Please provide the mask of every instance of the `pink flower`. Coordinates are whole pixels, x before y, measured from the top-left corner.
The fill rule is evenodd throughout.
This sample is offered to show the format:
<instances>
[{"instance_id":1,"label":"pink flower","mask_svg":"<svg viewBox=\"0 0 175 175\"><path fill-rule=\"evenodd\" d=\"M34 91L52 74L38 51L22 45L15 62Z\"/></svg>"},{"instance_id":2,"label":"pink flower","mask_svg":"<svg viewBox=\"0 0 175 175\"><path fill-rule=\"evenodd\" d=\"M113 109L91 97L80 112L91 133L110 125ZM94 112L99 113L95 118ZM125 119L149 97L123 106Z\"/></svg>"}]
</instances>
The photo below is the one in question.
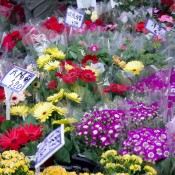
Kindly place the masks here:
<instances>
[{"instance_id":1,"label":"pink flower","mask_svg":"<svg viewBox=\"0 0 175 175\"><path fill-rule=\"evenodd\" d=\"M93 45L93 43L89 48L90 51L95 52L99 50L101 48L97 45Z\"/></svg>"},{"instance_id":2,"label":"pink flower","mask_svg":"<svg viewBox=\"0 0 175 175\"><path fill-rule=\"evenodd\" d=\"M15 105L19 103L20 101L24 101L26 97L25 97L24 93L17 94L19 93L14 92L12 95L10 103L12 104L10 105Z\"/></svg>"},{"instance_id":3,"label":"pink flower","mask_svg":"<svg viewBox=\"0 0 175 175\"><path fill-rule=\"evenodd\" d=\"M121 46L121 49L125 51L127 49L126 46L122 45L124 46Z\"/></svg>"},{"instance_id":4,"label":"pink flower","mask_svg":"<svg viewBox=\"0 0 175 175\"><path fill-rule=\"evenodd\" d=\"M173 18L171 16L165 15L163 15L159 18L157 19L161 22L168 22L173 24Z\"/></svg>"}]
</instances>

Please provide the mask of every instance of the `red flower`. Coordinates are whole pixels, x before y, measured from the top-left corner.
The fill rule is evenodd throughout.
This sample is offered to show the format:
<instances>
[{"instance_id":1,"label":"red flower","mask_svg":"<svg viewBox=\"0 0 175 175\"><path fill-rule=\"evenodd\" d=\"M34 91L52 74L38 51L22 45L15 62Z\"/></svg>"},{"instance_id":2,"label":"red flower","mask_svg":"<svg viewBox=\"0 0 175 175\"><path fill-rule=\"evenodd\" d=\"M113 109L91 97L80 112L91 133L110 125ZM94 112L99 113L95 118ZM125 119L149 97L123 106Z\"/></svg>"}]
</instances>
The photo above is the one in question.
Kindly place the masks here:
<instances>
[{"instance_id":1,"label":"red flower","mask_svg":"<svg viewBox=\"0 0 175 175\"><path fill-rule=\"evenodd\" d=\"M91 70L82 70L80 75L80 79L84 81L89 83L90 82L95 82L96 81L96 77L94 72Z\"/></svg>"},{"instance_id":2,"label":"red flower","mask_svg":"<svg viewBox=\"0 0 175 175\"><path fill-rule=\"evenodd\" d=\"M171 5L173 4L173 0L161 0L161 2L162 4Z\"/></svg>"},{"instance_id":3,"label":"red flower","mask_svg":"<svg viewBox=\"0 0 175 175\"><path fill-rule=\"evenodd\" d=\"M13 5L6 0L1 0L0 3L0 5L8 8L12 8Z\"/></svg>"},{"instance_id":4,"label":"red flower","mask_svg":"<svg viewBox=\"0 0 175 175\"><path fill-rule=\"evenodd\" d=\"M0 137L0 147L4 150L8 149L8 148L12 150L17 150L19 149L21 145L23 145L27 143L27 139L25 135L26 134L18 133L16 128L13 128L15 129L11 129L10 131L6 131L5 130L6 134L2 134Z\"/></svg>"},{"instance_id":5,"label":"red flower","mask_svg":"<svg viewBox=\"0 0 175 175\"><path fill-rule=\"evenodd\" d=\"M142 32L146 34L148 33L148 30L145 29L145 22L141 21L142 22L137 23L136 28L137 33L138 32Z\"/></svg>"},{"instance_id":6,"label":"red flower","mask_svg":"<svg viewBox=\"0 0 175 175\"><path fill-rule=\"evenodd\" d=\"M62 61L61 64L61 68L62 72L65 72L66 71L65 67L66 65L70 65L75 68L78 68L77 64L76 64L69 60L65 60L67 61Z\"/></svg>"},{"instance_id":7,"label":"red flower","mask_svg":"<svg viewBox=\"0 0 175 175\"><path fill-rule=\"evenodd\" d=\"M92 61L93 65L94 64L98 63L98 57L95 55L88 54L90 55L86 55L82 60L82 65L85 66L88 61Z\"/></svg>"},{"instance_id":8,"label":"red flower","mask_svg":"<svg viewBox=\"0 0 175 175\"><path fill-rule=\"evenodd\" d=\"M36 126L31 123L29 124L31 125L26 124L25 126L20 126L20 129L19 127L18 132L22 133L22 132L27 136L27 140L30 141L35 141L39 139L42 135L43 131L42 128L43 130L43 126Z\"/></svg>"},{"instance_id":9,"label":"red flower","mask_svg":"<svg viewBox=\"0 0 175 175\"><path fill-rule=\"evenodd\" d=\"M46 88L49 90L55 90L57 88L58 82L54 80L51 80L48 84Z\"/></svg>"},{"instance_id":10,"label":"red flower","mask_svg":"<svg viewBox=\"0 0 175 175\"><path fill-rule=\"evenodd\" d=\"M0 87L0 101L4 101L5 99L5 93L4 88Z\"/></svg>"},{"instance_id":11,"label":"red flower","mask_svg":"<svg viewBox=\"0 0 175 175\"><path fill-rule=\"evenodd\" d=\"M4 38L2 44L2 49L6 51L6 50L9 51L10 51L16 46L17 42L17 41L22 40L22 36L21 38L19 31L15 31L11 33L10 33L6 36Z\"/></svg>"},{"instance_id":12,"label":"red flower","mask_svg":"<svg viewBox=\"0 0 175 175\"><path fill-rule=\"evenodd\" d=\"M86 29L90 29L91 25L92 25L92 21L91 20L87 20L84 22L86 26Z\"/></svg>"},{"instance_id":13,"label":"red flower","mask_svg":"<svg viewBox=\"0 0 175 175\"><path fill-rule=\"evenodd\" d=\"M95 24L98 26L104 26L104 24L102 20L98 19L95 21Z\"/></svg>"},{"instance_id":14,"label":"red flower","mask_svg":"<svg viewBox=\"0 0 175 175\"><path fill-rule=\"evenodd\" d=\"M62 74L58 72L56 72L55 75L56 77L63 78L63 74Z\"/></svg>"},{"instance_id":15,"label":"red flower","mask_svg":"<svg viewBox=\"0 0 175 175\"><path fill-rule=\"evenodd\" d=\"M70 70L69 69L68 73L66 73L63 77L63 81L69 84L73 83L79 78L80 70L79 68L75 68Z\"/></svg>"},{"instance_id":16,"label":"red flower","mask_svg":"<svg viewBox=\"0 0 175 175\"><path fill-rule=\"evenodd\" d=\"M104 89L104 92L111 92L119 94L122 94L126 92L128 88L127 86L120 84L112 84L110 85Z\"/></svg>"},{"instance_id":17,"label":"red flower","mask_svg":"<svg viewBox=\"0 0 175 175\"><path fill-rule=\"evenodd\" d=\"M5 117L4 116L0 116L0 126L5 119Z\"/></svg>"}]
</instances>

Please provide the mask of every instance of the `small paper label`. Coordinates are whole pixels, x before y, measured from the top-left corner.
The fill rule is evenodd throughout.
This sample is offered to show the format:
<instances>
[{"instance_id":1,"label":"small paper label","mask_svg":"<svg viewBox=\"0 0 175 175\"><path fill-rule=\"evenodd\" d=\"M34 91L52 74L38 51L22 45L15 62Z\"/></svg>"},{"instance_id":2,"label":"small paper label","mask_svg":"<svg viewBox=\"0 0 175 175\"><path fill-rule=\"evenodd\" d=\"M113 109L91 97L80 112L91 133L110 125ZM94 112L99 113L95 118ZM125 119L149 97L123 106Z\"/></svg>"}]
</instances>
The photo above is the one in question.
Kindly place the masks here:
<instances>
[{"instance_id":1,"label":"small paper label","mask_svg":"<svg viewBox=\"0 0 175 175\"><path fill-rule=\"evenodd\" d=\"M158 35L164 37L166 33L166 30L157 23L150 19L148 19L145 25L145 28L155 35Z\"/></svg>"},{"instance_id":2,"label":"small paper label","mask_svg":"<svg viewBox=\"0 0 175 175\"><path fill-rule=\"evenodd\" d=\"M82 26L84 19L84 14L77 11L73 9L69 8L68 7L66 17L65 24L69 25L70 27L79 28Z\"/></svg>"},{"instance_id":3,"label":"small paper label","mask_svg":"<svg viewBox=\"0 0 175 175\"><path fill-rule=\"evenodd\" d=\"M28 71L19 67L15 66L11 68L4 76L0 82L0 85L14 92L19 93L25 90L28 86L36 77L36 75L35 74Z\"/></svg>"},{"instance_id":4,"label":"small paper label","mask_svg":"<svg viewBox=\"0 0 175 175\"><path fill-rule=\"evenodd\" d=\"M86 8L87 9L91 7L96 7L96 0L77 0L77 3L78 9L85 9Z\"/></svg>"},{"instance_id":5,"label":"small paper label","mask_svg":"<svg viewBox=\"0 0 175 175\"><path fill-rule=\"evenodd\" d=\"M103 63L97 63L95 64L91 63L91 66L92 68L97 70L101 72L102 74L105 70L104 65Z\"/></svg>"},{"instance_id":6,"label":"small paper label","mask_svg":"<svg viewBox=\"0 0 175 175\"><path fill-rule=\"evenodd\" d=\"M36 155L35 169L36 168L40 167L46 160L47 160L57 151L65 144L64 135L64 125L62 125L56 129L49 134L44 140L44 141L39 144L38 147Z\"/></svg>"}]
</instances>

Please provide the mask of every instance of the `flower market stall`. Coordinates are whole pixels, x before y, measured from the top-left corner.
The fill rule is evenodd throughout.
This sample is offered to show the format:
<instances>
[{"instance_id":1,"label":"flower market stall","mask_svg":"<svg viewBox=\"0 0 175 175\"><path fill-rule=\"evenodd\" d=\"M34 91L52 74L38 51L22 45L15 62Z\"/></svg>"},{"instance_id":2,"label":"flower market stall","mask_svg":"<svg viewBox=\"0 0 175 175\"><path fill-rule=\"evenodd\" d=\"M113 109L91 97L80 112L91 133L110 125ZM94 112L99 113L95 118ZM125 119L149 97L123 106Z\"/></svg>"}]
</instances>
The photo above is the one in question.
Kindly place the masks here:
<instances>
[{"instance_id":1,"label":"flower market stall","mask_svg":"<svg viewBox=\"0 0 175 175\"><path fill-rule=\"evenodd\" d=\"M40 8L41 3L47 3L51 1L35 2L31 1L28 6L22 1L11 1L1 0L0 5L1 26L0 31L1 47L0 62L0 175L64 175L68 174L73 175L175 175L175 120L174 116L175 112L175 40L175 3L170 0L154 1L146 0L100 1L92 0L62 1L56 2L53 9L46 13L50 5ZM31 16L27 16L26 9L30 10Z\"/></svg>"}]
</instances>

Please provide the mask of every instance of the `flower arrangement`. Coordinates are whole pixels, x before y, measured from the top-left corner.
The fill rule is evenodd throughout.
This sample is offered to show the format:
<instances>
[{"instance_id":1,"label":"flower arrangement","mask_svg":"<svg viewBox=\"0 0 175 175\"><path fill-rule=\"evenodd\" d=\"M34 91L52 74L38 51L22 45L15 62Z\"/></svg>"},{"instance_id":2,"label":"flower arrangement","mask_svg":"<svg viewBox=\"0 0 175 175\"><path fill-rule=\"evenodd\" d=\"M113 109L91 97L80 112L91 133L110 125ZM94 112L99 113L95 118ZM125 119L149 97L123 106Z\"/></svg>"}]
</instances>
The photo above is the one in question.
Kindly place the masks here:
<instances>
[{"instance_id":1,"label":"flower arrangement","mask_svg":"<svg viewBox=\"0 0 175 175\"><path fill-rule=\"evenodd\" d=\"M157 175L157 171L152 167L146 164L142 159L142 158L138 156L133 154L133 155L126 154L122 156L118 155L116 150L108 150L101 155L101 159L100 162L104 167L106 175L107 174L114 174L116 173L118 175L127 175L142 174L153 175Z\"/></svg>"},{"instance_id":2,"label":"flower arrangement","mask_svg":"<svg viewBox=\"0 0 175 175\"><path fill-rule=\"evenodd\" d=\"M34 175L34 172L29 170L30 162L25 156L23 153L18 153L17 151L9 150L11 151L6 151L2 153L1 152L0 159L0 174L5 175L21 175L19 174L28 175Z\"/></svg>"}]
</instances>

